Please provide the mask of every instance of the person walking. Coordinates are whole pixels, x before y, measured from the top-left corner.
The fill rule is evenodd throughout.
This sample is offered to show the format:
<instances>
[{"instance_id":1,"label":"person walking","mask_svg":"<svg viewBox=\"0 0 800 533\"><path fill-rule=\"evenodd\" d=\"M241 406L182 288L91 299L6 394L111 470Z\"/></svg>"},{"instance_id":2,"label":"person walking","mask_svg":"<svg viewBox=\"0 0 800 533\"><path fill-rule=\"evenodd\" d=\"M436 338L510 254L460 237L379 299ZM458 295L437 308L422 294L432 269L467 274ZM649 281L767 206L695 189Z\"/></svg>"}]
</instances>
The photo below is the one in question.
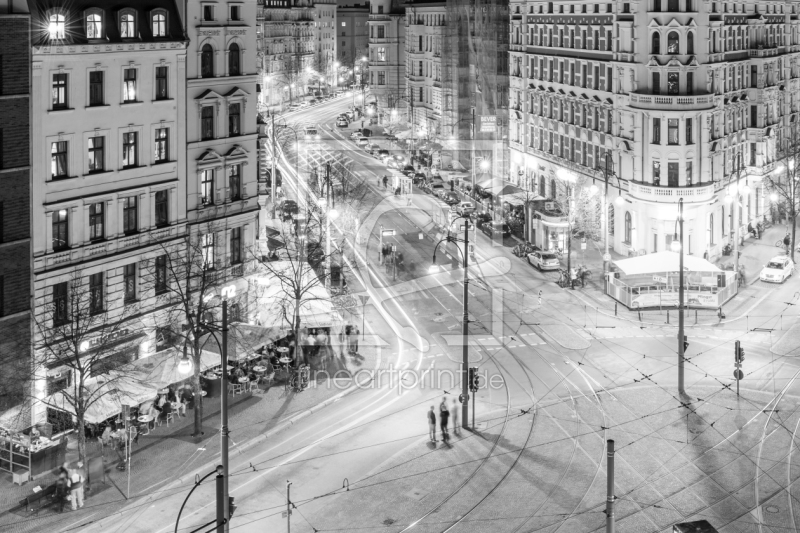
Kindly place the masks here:
<instances>
[{"instance_id":1,"label":"person walking","mask_svg":"<svg viewBox=\"0 0 800 533\"><path fill-rule=\"evenodd\" d=\"M81 462L76 463L77 468L70 471L71 495L71 507L73 511L84 506L84 489L83 485L84 481L83 468L83 463Z\"/></svg>"},{"instance_id":2,"label":"person walking","mask_svg":"<svg viewBox=\"0 0 800 533\"><path fill-rule=\"evenodd\" d=\"M358 353L359 345L359 341L358 337L360 333L358 326L354 326L352 333L352 351L355 355L356 354Z\"/></svg>"},{"instance_id":3,"label":"person walking","mask_svg":"<svg viewBox=\"0 0 800 533\"><path fill-rule=\"evenodd\" d=\"M453 425L454 434L458 435L460 434L460 430L458 422L458 416L460 408L458 401L454 397L452 404L452 413L454 418Z\"/></svg>"},{"instance_id":4,"label":"person walking","mask_svg":"<svg viewBox=\"0 0 800 533\"><path fill-rule=\"evenodd\" d=\"M436 423L435 408L432 404L428 413L429 430L430 442L436 442Z\"/></svg>"},{"instance_id":5,"label":"person walking","mask_svg":"<svg viewBox=\"0 0 800 533\"><path fill-rule=\"evenodd\" d=\"M63 512L66 501L70 499L69 482L68 478L62 473L60 474L55 483L55 489L54 498L59 507L59 512Z\"/></svg>"},{"instance_id":6,"label":"person walking","mask_svg":"<svg viewBox=\"0 0 800 533\"><path fill-rule=\"evenodd\" d=\"M448 424L449 420L449 413L446 402L446 398L443 398L440 404L440 424L443 441L448 442L449 440Z\"/></svg>"}]
</instances>

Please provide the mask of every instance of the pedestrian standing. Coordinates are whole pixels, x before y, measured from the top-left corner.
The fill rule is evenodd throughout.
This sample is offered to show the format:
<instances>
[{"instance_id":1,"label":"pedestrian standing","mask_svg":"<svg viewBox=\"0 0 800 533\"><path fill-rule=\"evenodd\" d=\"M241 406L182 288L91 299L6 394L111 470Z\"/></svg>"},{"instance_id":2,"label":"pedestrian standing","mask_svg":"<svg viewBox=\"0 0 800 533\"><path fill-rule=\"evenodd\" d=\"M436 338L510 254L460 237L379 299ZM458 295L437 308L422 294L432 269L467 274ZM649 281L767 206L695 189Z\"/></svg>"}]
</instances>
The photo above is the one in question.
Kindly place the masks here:
<instances>
[{"instance_id":1,"label":"pedestrian standing","mask_svg":"<svg viewBox=\"0 0 800 533\"><path fill-rule=\"evenodd\" d=\"M84 484L83 466L83 462L78 462L75 469L71 470L70 480L71 484L71 505L73 511L84 506L84 491L83 482Z\"/></svg>"},{"instance_id":2,"label":"pedestrian standing","mask_svg":"<svg viewBox=\"0 0 800 533\"><path fill-rule=\"evenodd\" d=\"M360 332L357 326L354 326L353 331L352 349L353 353L357 354L358 352L359 346L359 342L358 337L360 333Z\"/></svg>"},{"instance_id":3,"label":"pedestrian standing","mask_svg":"<svg viewBox=\"0 0 800 533\"><path fill-rule=\"evenodd\" d=\"M59 512L63 512L66 501L70 498L69 491L69 481L67 477L62 474L57 479L55 483L55 500L59 507Z\"/></svg>"},{"instance_id":4,"label":"pedestrian standing","mask_svg":"<svg viewBox=\"0 0 800 533\"><path fill-rule=\"evenodd\" d=\"M436 442L436 421L435 410L434 406L430 406L430 409L428 413L429 429L430 442Z\"/></svg>"},{"instance_id":5,"label":"pedestrian standing","mask_svg":"<svg viewBox=\"0 0 800 533\"><path fill-rule=\"evenodd\" d=\"M447 400L443 399L440 405L440 423L443 441L448 442L449 440L448 426L449 418L449 412L447 408L446 401Z\"/></svg>"},{"instance_id":6,"label":"pedestrian standing","mask_svg":"<svg viewBox=\"0 0 800 533\"><path fill-rule=\"evenodd\" d=\"M453 426L454 432L457 436L460 432L458 421L459 405L457 400L453 398L452 407L452 416L454 417Z\"/></svg>"}]
</instances>

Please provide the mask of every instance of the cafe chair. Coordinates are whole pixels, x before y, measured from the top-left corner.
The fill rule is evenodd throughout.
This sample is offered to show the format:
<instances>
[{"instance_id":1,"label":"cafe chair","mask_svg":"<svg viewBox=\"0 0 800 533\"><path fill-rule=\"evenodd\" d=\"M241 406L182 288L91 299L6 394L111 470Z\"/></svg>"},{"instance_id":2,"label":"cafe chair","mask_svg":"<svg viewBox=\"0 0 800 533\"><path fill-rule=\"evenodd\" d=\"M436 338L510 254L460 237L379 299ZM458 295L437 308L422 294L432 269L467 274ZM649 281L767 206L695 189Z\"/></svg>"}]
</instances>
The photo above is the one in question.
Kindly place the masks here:
<instances>
[{"instance_id":1,"label":"cafe chair","mask_svg":"<svg viewBox=\"0 0 800 533\"><path fill-rule=\"evenodd\" d=\"M272 383L275 377L275 373L273 370L273 372L263 377L263 381L267 384L268 388Z\"/></svg>"},{"instance_id":2,"label":"cafe chair","mask_svg":"<svg viewBox=\"0 0 800 533\"><path fill-rule=\"evenodd\" d=\"M139 434L145 435L149 435L150 431L150 422L139 423L137 435L137 440Z\"/></svg>"},{"instance_id":3,"label":"cafe chair","mask_svg":"<svg viewBox=\"0 0 800 533\"><path fill-rule=\"evenodd\" d=\"M232 383L230 384L229 385L229 393L233 395L240 394L244 393L243 392L243 386L240 384L236 383Z\"/></svg>"},{"instance_id":4,"label":"cafe chair","mask_svg":"<svg viewBox=\"0 0 800 533\"><path fill-rule=\"evenodd\" d=\"M259 376L248 382L248 392L253 392L254 390L258 392L260 391L259 384L261 381L263 379Z\"/></svg>"},{"instance_id":5,"label":"cafe chair","mask_svg":"<svg viewBox=\"0 0 800 533\"><path fill-rule=\"evenodd\" d=\"M174 413L171 408L167 410L165 403L165 408L163 408L160 416L158 417L157 422L158 426L161 426L166 420L167 428L172 420L174 424Z\"/></svg>"}]
</instances>

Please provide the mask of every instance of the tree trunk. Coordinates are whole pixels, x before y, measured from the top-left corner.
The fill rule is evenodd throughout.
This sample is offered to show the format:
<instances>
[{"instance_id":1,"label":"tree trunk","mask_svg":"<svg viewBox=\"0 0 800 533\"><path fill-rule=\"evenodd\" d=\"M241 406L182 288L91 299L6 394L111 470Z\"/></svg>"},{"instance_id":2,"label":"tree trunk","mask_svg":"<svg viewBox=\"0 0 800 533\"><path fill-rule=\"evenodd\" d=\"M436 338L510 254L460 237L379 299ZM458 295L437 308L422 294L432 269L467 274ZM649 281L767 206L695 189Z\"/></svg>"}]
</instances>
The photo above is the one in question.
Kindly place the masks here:
<instances>
[{"instance_id":1,"label":"tree trunk","mask_svg":"<svg viewBox=\"0 0 800 533\"><path fill-rule=\"evenodd\" d=\"M796 246L796 223L797 209L793 206L791 213L792 232L790 256L791 259L794 263L794 254Z\"/></svg>"},{"instance_id":2,"label":"tree trunk","mask_svg":"<svg viewBox=\"0 0 800 533\"><path fill-rule=\"evenodd\" d=\"M194 366L193 385L195 397L194 402L194 428L192 436L199 437L203 435L203 398L200 385L201 359L201 353L198 341L195 339L193 348L195 356Z\"/></svg>"},{"instance_id":3,"label":"tree trunk","mask_svg":"<svg viewBox=\"0 0 800 533\"><path fill-rule=\"evenodd\" d=\"M78 452L79 461L83 463L86 468L84 471L88 473L88 465L86 459L86 447L85 426L85 422L83 414L80 416L76 416L77 420L77 430ZM86 476L87 482L87 489L89 483L88 476Z\"/></svg>"}]
</instances>

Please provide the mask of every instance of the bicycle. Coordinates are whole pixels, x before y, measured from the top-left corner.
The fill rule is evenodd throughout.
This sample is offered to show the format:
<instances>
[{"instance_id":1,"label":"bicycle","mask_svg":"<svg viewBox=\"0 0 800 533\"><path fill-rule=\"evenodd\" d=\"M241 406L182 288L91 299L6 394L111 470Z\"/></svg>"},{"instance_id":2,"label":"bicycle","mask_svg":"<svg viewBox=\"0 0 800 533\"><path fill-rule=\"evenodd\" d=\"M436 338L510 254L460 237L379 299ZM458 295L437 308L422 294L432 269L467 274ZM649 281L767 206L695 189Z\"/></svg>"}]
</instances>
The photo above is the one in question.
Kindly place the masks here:
<instances>
[{"instance_id":1,"label":"bicycle","mask_svg":"<svg viewBox=\"0 0 800 533\"><path fill-rule=\"evenodd\" d=\"M293 373L290 379L290 388L296 392L300 392L304 390L308 387L310 373L310 369L309 365L301 365L296 372Z\"/></svg>"}]
</instances>

